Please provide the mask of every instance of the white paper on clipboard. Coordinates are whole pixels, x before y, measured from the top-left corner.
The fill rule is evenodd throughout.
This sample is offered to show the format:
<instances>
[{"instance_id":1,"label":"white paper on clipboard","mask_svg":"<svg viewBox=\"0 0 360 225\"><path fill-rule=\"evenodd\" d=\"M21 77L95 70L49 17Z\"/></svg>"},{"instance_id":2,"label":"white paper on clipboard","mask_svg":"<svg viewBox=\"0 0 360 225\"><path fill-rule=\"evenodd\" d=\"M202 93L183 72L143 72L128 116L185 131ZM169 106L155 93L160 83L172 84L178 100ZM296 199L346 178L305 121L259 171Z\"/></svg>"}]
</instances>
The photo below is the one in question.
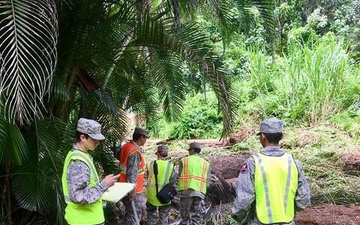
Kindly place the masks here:
<instances>
[{"instance_id":1,"label":"white paper on clipboard","mask_svg":"<svg viewBox=\"0 0 360 225\"><path fill-rule=\"evenodd\" d=\"M104 192L102 196L102 200L112 202L114 203L119 201L131 191L135 188L135 184L131 183L123 182L115 182L115 184L107 189L108 190Z\"/></svg>"}]
</instances>

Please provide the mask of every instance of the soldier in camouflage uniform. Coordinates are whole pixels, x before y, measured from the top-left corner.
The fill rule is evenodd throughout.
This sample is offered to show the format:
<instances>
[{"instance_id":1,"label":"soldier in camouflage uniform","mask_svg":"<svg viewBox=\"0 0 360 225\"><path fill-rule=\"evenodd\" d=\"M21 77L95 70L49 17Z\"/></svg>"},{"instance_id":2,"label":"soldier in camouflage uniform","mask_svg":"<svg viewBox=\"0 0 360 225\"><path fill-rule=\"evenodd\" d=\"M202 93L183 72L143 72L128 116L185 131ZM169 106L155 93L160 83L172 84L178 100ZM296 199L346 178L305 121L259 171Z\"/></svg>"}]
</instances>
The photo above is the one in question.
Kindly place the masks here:
<instances>
[{"instance_id":1,"label":"soldier in camouflage uniform","mask_svg":"<svg viewBox=\"0 0 360 225\"><path fill-rule=\"evenodd\" d=\"M251 156L245 163L241 169L236 182L236 198L232 209L233 217L241 224L254 225L271 224L294 225L295 211L304 209L310 205L310 190L301 165L298 161L293 158L291 154L285 153L279 146L279 142L283 137L283 121L273 118L261 122L259 136L261 144L264 148L261 152Z\"/></svg>"},{"instance_id":2,"label":"soldier in camouflage uniform","mask_svg":"<svg viewBox=\"0 0 360 225\"><path fill-rule=\"evenodd\" d=\"M189 144L189 156L183 158L179 163L179 168L178 195L180 198L180 214L182 219L179 225L187 225L192 224L199 225L203 224L204 208L204 199L206 194L207 188L210 184L211 178L211 174L210 163L206 160L199 156L200 150L201 152L201 147L199 143L194 142Z\"/></svg>"},{"instance_id":3,"label":"soldier in camouflage uniform","mask_svg":"<svg viewBox=\"0 0 360 225\"><path fill-rule=\"evenodd\" d=\"M168 220L170 207L171 207L171 200L167 203L162 203L157 199L156 195L159 190L164 186L169 183L175 184L176 178L174 170L174 164L165 158L168 156L168 147L164 145L157 146L156 156L157 154L157 160L152 161L148 164L147 171L148 182L147 185L147 201L146 205L147 217L147 225L157 225L157 210L159 215L159 225L167 225L169 224ZM158 172L155 179L155 161L156 163L156 167ZM156 181L158 186L156 191Z\"/></svg>"},{"instance_id":4,"label":"soldier in camouflage uniform","mask_svg":"<svg viewBox=\"0 0 360 225\"><path fill-rule=\"evenodd\" d=\"M127 196L122 199L125 207L125 211L124 225L133 225L142 219L145 209L145 205L143 193L143 187L146 163L142 151L141 147L145 145L146 142L149 137L148 131L140 127L135 127L133 135L132 140L124 144L121 149L119 161L120 169L120 173L119 182L127 182L136 184L135 190L131 191ZM133 205L135 205L136 213L134 210Z\"/></svg>"},{"instance_id":5,"label":"soldier in camouflage uniform","mask_svg":"<svg viewBox=\"0 0 360 225\"><path fill-rule=\"evenodd\" d=\"M87 151L93 151L105 137L101 133L101 125L93 120L81 118L78 122L76 135L77 141L67 155L64 165L62 179L62 183L65 200L67 205L65 211L65 218L69 224L104 224L104 217L103 208L101 197L106 190L115 183L119 176L111 174L107 176L100 182L92 158Z\"/></svg>"}]
</instances>

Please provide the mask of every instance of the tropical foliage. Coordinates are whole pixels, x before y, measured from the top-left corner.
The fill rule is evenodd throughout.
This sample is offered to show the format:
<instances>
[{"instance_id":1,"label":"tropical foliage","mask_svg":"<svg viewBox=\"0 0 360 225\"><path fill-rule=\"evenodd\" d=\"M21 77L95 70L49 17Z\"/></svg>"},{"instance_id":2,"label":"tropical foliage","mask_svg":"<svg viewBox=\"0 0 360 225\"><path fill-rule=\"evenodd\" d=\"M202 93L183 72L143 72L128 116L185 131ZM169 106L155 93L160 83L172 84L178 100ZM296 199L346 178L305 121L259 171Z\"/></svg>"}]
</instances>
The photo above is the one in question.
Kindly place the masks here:
<instances>
[{"instance_id":1,"label":"tropical foliage","mask_svg":"<svg viewBox=\"0 0 360 225\"><path fill-rule=\"evenodd\" d=\"M3 115L0 120L1 208L0 221L9 224L23 224L34 220L38 224L63 224L63 210L64 204L60 183L63 159L70 146L77 119L81 117L94 118L101 123L108 138L101 147L104 151L97 151L94 156L98 166L105 174L116 170L109 148L115 141L123 137L126 131L127 123L126 112L131 111L145 115L146 119L152 118L160 103L168 120L179 118L186 96L187 78L181 70L183 66L189 67L190 74L201 73L198 78L207 83L214 91L218 100L223 122L223 135L227 135L233 126L234 112L232 105L234 97L230 87L229 77L222 70L222 60L213 52L207 35L195 20L197 13L209 16L219 28L224 39L238 28L239 21L250 21L246 9L250 6L257 6L265 21L269 39L274 38L273 7L272 1L146 1L82 0L78 1L66 0L0 0L0 65L1 87L0 110Z\"/></svg>"},{"instance_id":2,"label":"tropical foliage","mask_svg":"<svg viewBox=\"0 0 360 225\"><path fill-rule=\"evenodd\" d=\"M350 125L359 115L360 87L357 81L359 72L359 0L334 1L326 0L311 1L233 0L184 0L178 1L160 0L0 0L0 136L0 182L1 200L0 223L13 224L63 224L64 202L60 183L63 160L72 142L77 119L81 116L96 119L102 124L107 139L93 156L100 171L105 174L118 170L109 147L124 137L128 127L127 113L132 111L145 117L144 124L155 134L160 134L161 124L165 124L170 138L180 138L227 136L233 128L251 120L275 115L283 118L289 123L312 123L327 119L336 113L341 113L333 117L333 121L349 121L341 124L346 129L355 131ZM152 121L161 121L160 125Z\"/></svg>"}]
</instances>

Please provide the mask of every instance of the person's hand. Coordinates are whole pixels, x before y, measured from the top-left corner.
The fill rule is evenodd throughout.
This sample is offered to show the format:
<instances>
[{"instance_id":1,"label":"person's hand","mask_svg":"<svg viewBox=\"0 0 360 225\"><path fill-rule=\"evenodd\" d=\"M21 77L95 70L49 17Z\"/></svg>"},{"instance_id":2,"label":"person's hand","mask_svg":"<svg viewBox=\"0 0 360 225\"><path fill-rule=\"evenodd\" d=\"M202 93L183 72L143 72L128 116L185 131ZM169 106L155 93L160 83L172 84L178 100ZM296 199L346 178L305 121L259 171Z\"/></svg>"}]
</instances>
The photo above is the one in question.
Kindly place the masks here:
<instances>
[{"instance_id":1,"label":"person's hand","mask_svg":"<svg viewBox=\"0 0 360 225\"><path fill-rule=\"evenodd\" d=\"M135 198L135 192L130 192L129 194L128 192L128 197L130 201L133 201Z\"/></svg>"},{"instance_id":2,"label":"person's hand","mask_svg":"<svg viewBox=\"0 0 360 225\"><path fill-rule=\"evenodd\" d=\"M118 179L120 175L108 174L110 175L107 175L104 179L106 183L107 183L109 187L114 185L114 184Z\"/></svg>"}]
</instances>

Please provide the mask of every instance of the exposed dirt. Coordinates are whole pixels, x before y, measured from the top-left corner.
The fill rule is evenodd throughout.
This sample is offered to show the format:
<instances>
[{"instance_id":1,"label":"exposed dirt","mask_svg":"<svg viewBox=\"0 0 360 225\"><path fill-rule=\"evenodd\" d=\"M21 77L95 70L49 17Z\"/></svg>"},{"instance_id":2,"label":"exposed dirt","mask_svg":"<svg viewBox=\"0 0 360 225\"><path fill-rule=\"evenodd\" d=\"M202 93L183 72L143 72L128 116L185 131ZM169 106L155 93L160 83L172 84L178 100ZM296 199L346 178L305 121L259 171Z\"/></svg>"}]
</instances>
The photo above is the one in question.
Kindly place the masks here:
<instances>
[{"instance_id":1,"label":"exposed dirt","mask_svg":"<svg viewBox=\"0 0 360 225\"><path fill-rule=\"evenodd\" d=\"M347 206L339 205L325 204L323 205L312 206L301 212L297 213L295 221L297 225L360 225L360 206L352 204ZM219 177L226 179L227 182L234 185L242 165L252 152L248 151L246 152L236 153L226 156L212 156L208 158L211 162L211 166L214 174ZM226 148L227 145L238 143L244 140L256 130L252 128L245 128L234 133L229 139L221 141L217 140L189 140L189 144L192 141L199 141L203 146L221 148ZM346 172L346 173L358 175L360 174L360 150L359 153L345 154L339 156L340 160L342 160L343 164L342 170ZM301 136L296 144L298 146L305 146L312 143L316 137L316 133L306 133Z\"/></svg>"},{"instance_id":2,"label":"exposed dirt","mask_svg":"<svg viewBox=\"0 0 360 225\"><path fill-rule=\"evenodd\" d=\"M351 154L340 155L340 159L342 159L343 163L343 165L342 170L347 173L350 174L356 175L360 175L360 153L359 155Z\"/></svg>"},{"instance_id":3,"label":"exposed dirt","mask_svg":"<svg viewBox=\"0 0 360 225\"><path fill-rule=\"evenodd\" d=\"M300 225L360 225L360 206L353 205L345 206L339 205L325 204L323 205L313 206L301 212L296 215L296 224ZM218 158L213 158L211 161L212 168L215 170L216 175L222 176L226 179L228 183L235 185L236 178L242 165L247 157L252 153L250 152L246 152L242 153L239 153L224 157ZM354 172L355 171L359 172L360 160L360 155L343 155L344 165L344 170L350 171Z\"/></svg>"},{"instance_id":4,"label":"exposed dirt","mask_svg":"<svg viewBox=\"0 0 360 225\"><path fill-rule=\"evenodd\" d=\"M299 225L360 225L360 207L353 204L347 206L327 204L324 205L312 206L296 215L296 224ZM228 156L214 157L209 158L215 175L225 178L228 183L235 184L236 178L242 165L252 152L243 152L241 153L235 153ZM345 154L339 157L343 162L343 170L350 174L360 174L360 155L350 154ZM310 138L300 144L306 144L312 138Z\"/></svg>"},{"instance_id":5,"label":"exposed dirt","mask_svg":"<svg viewBox=\"0 0 360 225\"><path fill-rule=\"evenodd\" d=\"M240 169L244 163L246 159L250 156L251 152L243 152L239 153L235 153L227 156L216 157L212 157L208 158L211 163L212 172L217 176L226 179L231 179L236 177L239 175Z\"/></svg>"},{"instance_id":6,"label":"exposed dirt","mask_svg":"<svg viewBox=\"0 0 360 225\"><path fill-rule=\"evenodd\" d=\"M296 224L299 225L360 225L360 207L355 205L344 206L328 204L324 204L326 205L313 206L301 212L296 215Z\"/></svg>"},{"instance_id":7,"label":"exposed dirt","mask_svg":"<svg viewBox=\"0 0 360 225\"><path fill-rule=\"evenodd\" d=\"M233 144L238 143L245 140L254 132L259 128L249 127L242 127L241 130L239 130L230 135L229 140L229 144Z\"/></svg>"}]
</instances>

